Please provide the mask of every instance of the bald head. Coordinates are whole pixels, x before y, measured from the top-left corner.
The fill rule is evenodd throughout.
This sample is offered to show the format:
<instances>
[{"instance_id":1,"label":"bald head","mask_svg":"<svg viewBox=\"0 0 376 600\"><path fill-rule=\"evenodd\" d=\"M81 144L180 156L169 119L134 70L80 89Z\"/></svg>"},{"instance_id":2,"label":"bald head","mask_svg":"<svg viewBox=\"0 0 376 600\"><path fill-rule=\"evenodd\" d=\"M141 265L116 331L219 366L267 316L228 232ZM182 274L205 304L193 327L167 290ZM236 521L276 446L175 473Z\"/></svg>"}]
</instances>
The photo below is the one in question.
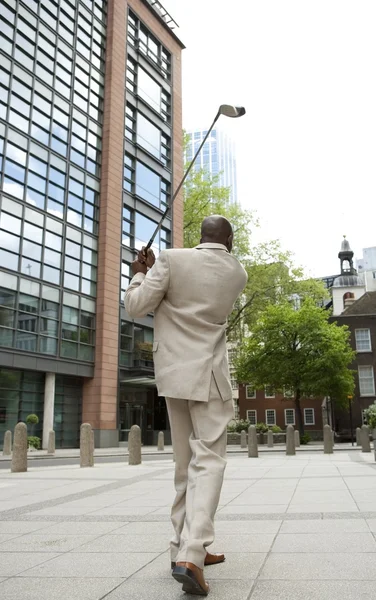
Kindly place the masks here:
<instances>
[{"instance_id":1,"label":"bald head","mask_svg":"<svg viewBox=\"0 0 376 600\"><path fill-rule=\"evenodd\" d=\"M226 246L230 252L232 248L233 236L233 232L231 224L226 218L220 215L212 215L205 218L202 223L201 230L201 243L218 243Z\"/></svg>"}]
</instances>

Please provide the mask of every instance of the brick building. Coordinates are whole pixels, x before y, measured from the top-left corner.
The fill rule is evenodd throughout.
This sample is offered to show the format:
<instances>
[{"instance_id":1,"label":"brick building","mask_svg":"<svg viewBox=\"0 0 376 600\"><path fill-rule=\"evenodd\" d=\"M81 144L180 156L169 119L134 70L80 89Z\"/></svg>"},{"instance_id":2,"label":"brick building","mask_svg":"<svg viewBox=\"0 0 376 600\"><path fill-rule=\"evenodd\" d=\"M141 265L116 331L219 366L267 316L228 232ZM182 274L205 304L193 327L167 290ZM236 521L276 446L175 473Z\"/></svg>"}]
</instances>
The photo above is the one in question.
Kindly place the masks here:
<instances>
[{"instance_id":1,"label":"brick building","mask_svg":"<svg viewBox=\"0 0 376 600\"><path fill-rule=\"evenodd\" d=\"M276 393L267 386L263 389L256 390L250 385L241 384L239 387L239 418L249 420L251 424L264 423L271 426L277 424L283 431L289 424L296 425L296 413L294 403L292 399L286 395ZM319 438L322 436L323 424L323 416L322 399L303 399L301 402L304 425L306 432L310 434L312 438Z\"/></svg>"},{"instance_id":2,"label":"brick building","mask_svg":"<svg viewBox=\"0 0 376 600\"><path fill-rule=\"evenodd\" d=\"M351 368L355 370L355 391L351 410L339 410L334 408L334 426L336 431L344 435L348 435L351 428L351 416L353 428L363 425L363 411L376 401L375 379L376 367L376 292L367 292L357 300L347 299L347 307L342 313L330 319L341 325L347 325L351 333L350 344L356 352L356 356Z\"/></svg>"},{"instance_id":3,"label":"brick building","mask_svg":"<svg viewBox=\"0 0 376 600\"><path fill-rule=\"evenodd\" d=\"M164 400L157 397L149 351L153 336L153 317L132 321L126 315L121 301L130 278L130 265L137 249L148 241L183 174L181 70L182 45L175 32L176 24L158 0L0 0L0 370L0 446L4 432L33 412L41 419L34 433L46 441L49 429L56 430L57 447L76 447L82 420L93 424L96 446L114 446L126 437L132 423L141 425L144 443L153 442L154 432L168 428ZM156 253L165 248L182 246L183 196L177 197L172 217L166 219L153 247Z\"/></svg>"}]
</instances>

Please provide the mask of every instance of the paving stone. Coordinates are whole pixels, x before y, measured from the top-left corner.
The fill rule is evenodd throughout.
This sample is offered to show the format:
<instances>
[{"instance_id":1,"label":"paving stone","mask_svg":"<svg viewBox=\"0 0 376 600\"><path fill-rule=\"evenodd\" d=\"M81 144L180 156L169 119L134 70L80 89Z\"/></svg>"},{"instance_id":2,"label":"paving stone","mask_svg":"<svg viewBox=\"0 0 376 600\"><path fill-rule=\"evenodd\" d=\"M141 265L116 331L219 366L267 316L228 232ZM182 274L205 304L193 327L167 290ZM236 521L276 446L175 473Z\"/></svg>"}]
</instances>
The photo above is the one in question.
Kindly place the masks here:
<instances>
[{"instance_id":1,"label":"paving stone","mask_svg":"<svg viewBox=\"0 0 376 600\"><path fill-rule=\"evenodd\" d=\"M291 504L287 510L288 513L347 513L360 512L357 505L354 501L353 503L341 504L333 502L334 503L316 503L312 504L308 503L304 504Z\"/></svg>"},{"instance_id":2,"label":"paving stone","mask_svg":"<svg viewBox=\"0 0 376 600\"><path fill-rule=\"evenodd\" d=\"M12 521L0 521L0 533L18 533L23 534L37 531L38 530L46 529L47 527L56 524L54 523L47 523L44 521L34 522Z\"/></svg>"},{"instance_id":3,"label":"paving stone","mask_svg":"<svg viewBox=\"0 0 376 600\"><path fill-rule=\"evenodd\" d=\"M118 577L122 578L129 577L158 556L156 553L89 553L84 554L66 553L48 562L31 569L24 574L28 577L38 577L42 578L61 577L86 577L90 578L94 572L97 577L104 578L108 578Z\"/></svg>"},{"instance_id":4,"label":"paving stone","mask_svg":"<svg viewBox=\"0 0 376 600\"><path fill-rule=\"evenodd\" d=\"M294 520L284 521L280 530L280 534L295 533L299 534L310 533L367 533L369 530L366 521L363 519L345 519L331 520L327 519L323 520L319 519L313 520Z\"/></svg>"},{"instance_id":5,"label":"paving stone","mask_svg":"<svg viewBox=\"0 0 376 600\"><path fill-rule=\"evenodd\" d=\"M242 505L275 505L288 504L291 500L293 496L293 491L281 491L277 494L271 494L269 490L265 491L249 491L245 492L237 497L231 502L231 506Z\"/></svg>"},{"instance_id":6,"label":"paving stone","mask_svg":"<svg viewBox=\"0 0 376 600\"><path fill-rule=\"evenodd\" d=\"M173 534L173 530L170 520L165 522L132 522L122 526L114 532L110 532L111 534L114 533L117 535L129 535L142 534L151 536L152 535L164 535L170 536Z\"/></svg>"},{"instance_id":7,"label":"paving stone","mask_svg":"<svg viewBox=\"0 0 376 600\"><path fill-rule=\"evenodd\" d=\"M98 536L113 532L117 532L124 527L124 523L108 522L97 522L92 521L88 522L63 522L56 524L52 524L49 527L46 522L47 529L43 529L43 533L58 535L83 535Z\"/></svg>"},{"instance_id":8,"label":"paving stone","mask_svg":"<svg viewBox=\"0 0 376 600\"><path fill-rule=\"evenodd\" d=\"M281 534L277 537L272 549L272 553L299 552L310 553L319 552L323 553L334 552L349 553L376 552L376 541L371 533L319 533L315 534Z\"/></svg>"},{"instance_id":9,"label":"paving stone","mask_svg":"<svg viewBox=\"0 0 376 600\"><path fill-rule=\"evenodd\" d=\"M352 582L335 580L337 581L291 581L287 582L281 581L276 582L272 581L258 581L252 594L249 600L302 600L306 599L313 600L369 600L374 596L375 590L375 583L371 581L360 581Z\"/></svg>"},{"instance_id":10,"label":"paving stone","mask_svg":"<svg viewBox=\"0 0 376 600\"><path fill-rule=\"evenodd\" d=\"M367 523L370 529L373 533L376 533L376 519L367 519Z\"/></svg>"},{"instance_id":11,"label":"paving stone","mask_svg":"<svg viewBox=\"0 0 376 600\"><path fill-rule=\"evenodd\" d=\"M1 546L1 544L6 543L6 542L15 538L19 537L23 534L15 533L11 534L5 533L0 533L0 554L2 550L2 547L4 552L4 547Z\"/></svg>"},{"instance_id":12,"label":"paving stone","mask_svg":"<svg viewBox=\"0 0 376 600\"><path fill-rule=\"evenodd\" d=\"M354 477L344 477L344 481L350 490L376 490L376 476L372 477L366 477L362 476Z\"/></svg>"},{"instance_id":13,"label":"paving stone","mask_svg":"<svg viewBox=\"0 0 376 600\"><path fill-rule=\"evenodd\" d=\"M236 522L230 521L216 521L215 528L216 535L221 534L276 534L281 526L282 520L276 520L271 521L264 520L257 521L240 521Z\"/></svg>"},{"instance_id":14,"label":"paving stone","mask_svg":"<svg viewBox=\"0 0 376 600\"><path fill-rule=\"evenodd\" d=\"M251 580L256 578L261 568L266 557L266 553L251 553L244 552L240 553L229 553L225 562L205 569L205 578L212 580L224 579L227 580ZM135 574L133 578L153 580L155 578L171 579L170 558L169 552L166 552Z\"/></svg>"},{"instance_id":15,"label":"paving stone","mask_svg":"<svg viewBox=\"0 0 376 600\"><path fill-rule=\"evenodd\" d=\"M298 492L308 491L313 490L317 490L319 489L324 491L339 490L347 491L347 487L342 477L336 476L338 477L322 478L311 478L301 479L298 484L296 490Z\"/></svg>"},{"instance_id":16,"label":"paving stone","mask_svg":"<svg viewBox=\"0 0 376 600\"><path fill-rule=\"evenodd\" d=\"M320 553L303 554L305 553L275 554L271 553L269 556L263 568L259 577L264 580L325 580L362 581L366 576L368 581L376 581L376 562L374 553L357 553L347 554L343 553L333 554L327 553L324 558Z\"/></svg>"},{"instance_id":17,"label":"paving stone","mask_svg":"<svg viewBox=\"0 0 376 600\"><path fill-rule=\"evenodd\" d=\"M90 535L76 535L76 536L61 534L33 533L24 535L8 542L4 545L0 547L2 552L56 552L66 552L75 548L89 541L94 540L96 536Z\"/></svg>"},{"instance_id":18,"label":"paving stone","mask_svg":"<svg viewBox=\"0 0 376 600\"><path fill-rule=\"evenodd\" d=\"M151 513L156 510L156 506L136 506L132 507L126 506L120 508L115 506L113 507L109 507L94 511L90 508L90 514L94 516L102 516L121 515L125 516L134 515L146 515Z\"/></svg>"},{"instance_id":19,"label":"paving stone","mask_svg":"<svg viewBox=\"0 0 376 600\"><path fill-rule=\"evenodd\" d=\"M106 594L117 588L125 580L121 578L84 578L80 579L76 578L59 578L47 580L45 579L17 577L9 579L1 584L0 596L6 600L47 600L52 599L57 600L100 600Z\"/></svg>"},{"instance_id":20,"label":"paving stone","mask_svg":"<svg viewBox=\"0 0 376 600\"><path fill-rule=\"evenodd\" d=\"M42 553L32 552L20 554L20 553L3 552L1 555L0 566L0 576L10 577L21 573L35 566L50 560L59 555L55 553Z\"/></svg>"},{"instance_id":21,"label":"paving stone","mask_svg":"<svg viewBox=\"0 0 376 600\"><path fill-rule=\"evenodd\" d=\"M163 552L169 547L170 537L168 534L156 536L144 535L119 535L114 534L110 535L106 535L96 539L92 542L82 545L73 552L86 553L102 553L117 552L121 553L138 552Z\"/></svg>"},{"instance_id":22,"label":"paving stone","mask_svg":"<svg viewBox=\"0 0 376 600\"><path fill-rule=\"evenodd\" d=\"M307 491L301 491L297 490L292 498L291 505L304 504L311 504L315 503L319 504L332 503L344 504L354 502L353 498L349 491L344 491L322 490L319 488L315 490Z\"/></svg>"},{"instance_id":23,"label":"paving stone","mask_svg":"<svg viewBox=\"0 0 376 600\"><path fill-rule=\"evenodd\" d=\"M147 584L144 581L133 578L119 586L115 591L106 596L106 600L183 600L198 597L185 594L182 590L182 586L171 578L170 582L163 579L155 579ZM247 600L253 584L252 581L211 581L211 577L207 576L208 581L210 585L210 592L209 597L213 600Z\"/></svg>"},{"instance_id":24,"label":"paving stone","mask_svg":"<svg viewBox=\"0 0 376 600\"><path fill-rule=\"evenodd\" d=\"M268 552L272 546L275 536L272 534L238 534L234 535L224 534L220 534L215 536L215 543L207 548L212 552L223 552L228 553L235 552L239 552L240 549L245 552Z\"/></svg>"},{"instance_id":25,"label":"paving stone","mask_svg":"<svg viewBox=\"0 0 376 600\"><path fill-rule=\"evenodd\" d=\"M220 515L230 515L253 514L282 514L286 512L288 507L288 504L280 505L234 505L230 504L223 508L217 513Z\"/></svg>"}]
</instances>

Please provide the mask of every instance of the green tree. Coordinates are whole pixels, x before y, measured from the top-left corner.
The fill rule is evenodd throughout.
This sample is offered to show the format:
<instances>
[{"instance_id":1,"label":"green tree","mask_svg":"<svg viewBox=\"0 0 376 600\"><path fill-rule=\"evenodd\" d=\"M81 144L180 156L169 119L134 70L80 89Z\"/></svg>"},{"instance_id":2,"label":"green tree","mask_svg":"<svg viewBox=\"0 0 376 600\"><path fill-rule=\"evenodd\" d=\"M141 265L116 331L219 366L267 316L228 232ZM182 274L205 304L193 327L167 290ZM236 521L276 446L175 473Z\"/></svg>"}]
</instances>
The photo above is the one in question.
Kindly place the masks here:
<instances>
[{"instance_id":1,"label":"green tree","mask_svg":"<svg viewBox=\"0 0 376 600\"><path fill-rule=\"evenodd\" d=\"M303 270L295 266L291 253L283 251L278 240L252 245L252 234L260 226L254 212L243 209L240 204L229 203L230 188L219 186L219 175L214 176L202 169L197 171L193 170L187 178L184 189L184 247L193 247L199 244L201 224L204 218L212 214L221 214L231 221L234 231L234 242L233 253L242 263L248 274L248 282L243 294L238 300L229 321L228 330L229 339L239 342L251 331L260 314L267 306L296 295L301 298L310 297L317 301L322 300L327 294L322 283L312 279L305 280Z\"/></svg>"},{"instance_id":2,"label":"green tree","mask_svg":"<svg viewBox=\"0 0 376 600\"><path fill-rule=\"evenodd\" d=\"M245 383L251 382L255 387L271 386L277 391L288 389L293 396L296 408L297 424L301 435L304 435L304 423L302 418L301 399L310 396L329 396L338 404L347 404L347 396L353 394L354 384L354 372L348 369L355 355L349 343L349 332L347 327L328 322L328 312L318 307L312 299L306 298L302 303L300 309L296 310L292 303L285 301L275 305L268 305L252 328L252 335L243 343L237 363L237 373L238 381Z\"/></svg>"}]
</instances>

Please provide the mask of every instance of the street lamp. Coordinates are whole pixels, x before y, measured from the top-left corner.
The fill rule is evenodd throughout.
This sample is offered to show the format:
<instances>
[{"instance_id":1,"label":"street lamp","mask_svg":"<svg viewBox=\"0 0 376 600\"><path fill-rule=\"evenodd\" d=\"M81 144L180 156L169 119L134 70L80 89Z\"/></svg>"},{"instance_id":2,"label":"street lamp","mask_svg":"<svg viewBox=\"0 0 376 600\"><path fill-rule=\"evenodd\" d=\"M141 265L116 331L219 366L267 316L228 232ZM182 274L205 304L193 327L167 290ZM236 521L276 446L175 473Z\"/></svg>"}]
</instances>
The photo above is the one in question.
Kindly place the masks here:
<instances>
[{"instance_id":1,"label":"street lamp","mask_svg":"<svg viewBox=\"0 0 376 600\"><path fill-rule=\"evenodd\" d=\"M147 251L152 245L156 236L160 230L165 219L172 207L174 201L181 189L198 156L202 149L214 126L221 115L232 118L237 118L243 116L246 112L245 107L237 107L229 105L221 105L219 108L214 120L202 142L189 166L175 192L172 197L169 205L165 210L158 225L155 230L144 251L145 255Z\"/></svg>"}]
</instances>

